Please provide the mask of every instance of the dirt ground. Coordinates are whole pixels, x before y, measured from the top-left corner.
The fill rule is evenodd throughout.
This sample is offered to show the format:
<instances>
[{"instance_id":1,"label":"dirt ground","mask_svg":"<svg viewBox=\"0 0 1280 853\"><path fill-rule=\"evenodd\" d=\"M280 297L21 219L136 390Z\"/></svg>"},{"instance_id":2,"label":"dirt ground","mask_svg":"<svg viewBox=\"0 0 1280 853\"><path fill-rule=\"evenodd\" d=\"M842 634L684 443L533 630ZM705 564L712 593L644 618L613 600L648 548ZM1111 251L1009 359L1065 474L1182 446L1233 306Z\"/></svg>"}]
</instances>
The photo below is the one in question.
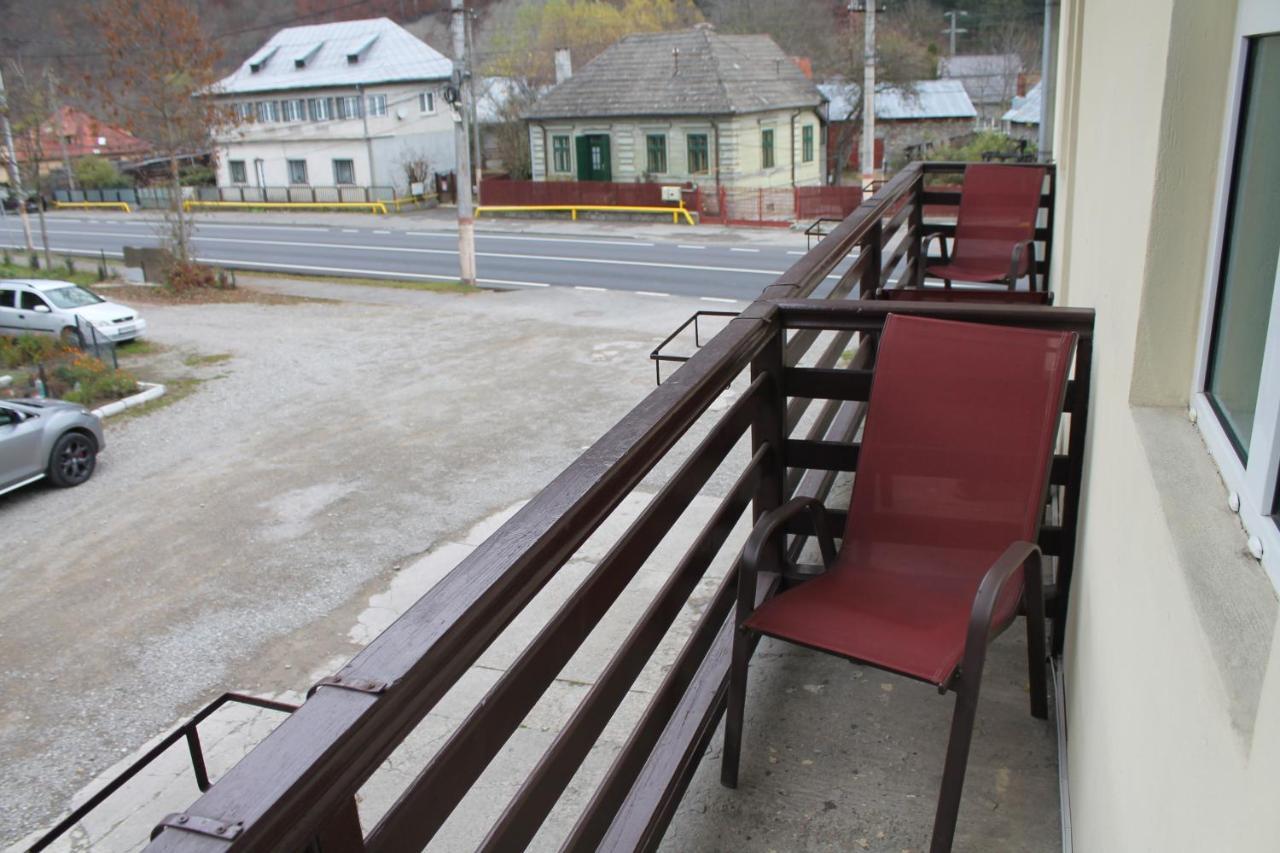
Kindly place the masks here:
<instances>
[{"instance_id":1,"label":"dirt ground","mask_svg":"<svg viewBox=\"0 0 1280 853\"><path fill-rule=\"evenodd\" d=\"M0 767L0 842L11 843L63 813L72 795L102 771L224 690L271 691L305 689L308 666L357 649L347 632L371 592L385 587L398 568L514 501L530 497L651 389L654 375L647 354L654 344L698 307L697 301L566 290L450 295L290 282L276 288L339 301L146 306L150 339L161 346L151 357L181 392L168 406L107 422L107 445L93 480L71 491L35 486L0 497L5 559L0 564Z\"/></svg>"}]
</instances>

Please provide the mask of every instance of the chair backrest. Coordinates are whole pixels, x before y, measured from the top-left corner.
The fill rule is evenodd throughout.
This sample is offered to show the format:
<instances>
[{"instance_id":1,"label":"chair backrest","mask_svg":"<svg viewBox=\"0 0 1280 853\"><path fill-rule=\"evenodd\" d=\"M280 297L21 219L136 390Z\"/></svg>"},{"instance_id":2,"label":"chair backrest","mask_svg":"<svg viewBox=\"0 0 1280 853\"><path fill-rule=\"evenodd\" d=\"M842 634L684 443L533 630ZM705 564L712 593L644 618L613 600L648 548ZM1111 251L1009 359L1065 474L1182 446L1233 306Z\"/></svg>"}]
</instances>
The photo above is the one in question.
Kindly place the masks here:
<instances>
[{"instance_id":1,"label":"chair backrest","mask_svg":"<svg viewBox=\"0 0 1280 853\"><path fill-rule=\"evenodd\" d=\"M971 601L974 588L997 557L1016 540L1036 541L1046 495L1049 471L1075 340L1075 334L890 315L880 339L869 405L842 550L841 570L919 573L934 589L951 589ZM1019 586L1009 595L1002 596L996 613L1007 619L1016 605Z\"/></svg>"},{"instance_id":2,"label":"chair backrest","mask_svg":"<svg viewBox=\"0 0 1280 853\"><path fill-rule=\"evenodd\" d=\"M970 164L965 168L952 261L974 264L997 264L1006 267L1010 263L1013 246L1020 242L1033 239L1046 169L1039 167L992 164ZM1027 273L1025 257L1019 275Z\"/></svg>"}]
</instances>

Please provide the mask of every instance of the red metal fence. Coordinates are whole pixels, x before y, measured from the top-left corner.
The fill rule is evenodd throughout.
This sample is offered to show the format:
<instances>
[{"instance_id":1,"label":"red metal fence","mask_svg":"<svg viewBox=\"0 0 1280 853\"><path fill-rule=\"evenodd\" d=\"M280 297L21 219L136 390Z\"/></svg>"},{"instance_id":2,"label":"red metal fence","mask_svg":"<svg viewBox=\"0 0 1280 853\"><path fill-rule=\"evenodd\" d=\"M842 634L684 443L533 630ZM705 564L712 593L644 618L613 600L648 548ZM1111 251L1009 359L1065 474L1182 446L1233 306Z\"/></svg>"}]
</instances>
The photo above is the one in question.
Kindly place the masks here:
<instances>
[{"instance_id":1,"label":"red metal fence","mask_svg":"<svg viewBox=\"0 0 1280 853\"><path fill-rule=\"evenodd\" d=\"M847 217L862 201L862 191L857 186L753 188L730 189L725 187L704 194L699 188L686 186L682 191L685 206L688 210L699 213L703 221L731 224L785 225L797 220ZM580 181L525 181L496 179L481 181L479 202L484 205L581 205L675 207L675 203L661 199L662 183L619 183Z\"/></svg>"},{"instance_id":2,"label":"red metal fence","mask_svg":"<svg viewBox=\"0 0 1280 853\"><path fill-rule=\"evenodd\" d=\"M587 181L550 181L486 180L480 184L480 203L486 205L575 205L638 206L663 206L676 207L677 203L662 200L662 184L650 183L618 183ZM697 189L688 189L683 192L686 208L697 210Z\"/></svg>"}]
</instances>

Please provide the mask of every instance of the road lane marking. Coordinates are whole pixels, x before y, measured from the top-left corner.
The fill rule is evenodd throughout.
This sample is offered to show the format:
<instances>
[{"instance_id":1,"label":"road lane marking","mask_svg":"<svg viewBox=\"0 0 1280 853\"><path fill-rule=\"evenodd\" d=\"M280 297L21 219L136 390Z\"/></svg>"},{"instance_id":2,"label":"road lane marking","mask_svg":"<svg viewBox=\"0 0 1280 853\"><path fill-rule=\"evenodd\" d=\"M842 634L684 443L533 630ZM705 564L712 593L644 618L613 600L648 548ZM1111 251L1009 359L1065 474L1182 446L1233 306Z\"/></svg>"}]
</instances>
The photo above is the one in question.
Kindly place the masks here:
<instances>
[{"instance_id":1,"label":"road lane marking","mask_svg":"<svg viewBox=\"0 0 1280 853\"><path fill-rule=\"evenodd\" d=\"M677 244L677 248L683 249L700 250L705 249L707 246L699 245L681 244Z\"/></svg>"},{"instance_id":2,"label":"road lane marking","mask_svg":"<svg viewBox=\"0 0 1280 853\"><path fill-rule=\"evenodd\" d=\"M387 235L391 234L391 231L387 230L373 230L371 233L381 235Z\"/></svg>"},{"instance_id":3,"label":"road lane marking","mask_svg":"<svg viewBox=\"0 0 1280 853\"><path fill-rule=\"evenodd\" d=\"M359 229L351 229L343 228L345 229L341 229L343 234L344 233L359 233Z\"/></svg>"},{"instance_id":4,"label":"road lane marking","mask_svg":"<svg viewBox=\"0 0 1280 853\"><path fill-rule=\"evenodd\" d=\"M702 301L706 301L720 303L738 304L741 300L726 298L702 296L703 297L699 297Z\"/></svg>"},{"instance_id":5,"label":"road lane marking","mask_svg":"<svg viewBox=\"0 0 1280 853\"><path fill-rule=\"evenodd\" d=\"M292 270L297 269L318 272L327 272L353 274L372 279L385 278L389 280L400 279L425 279L458 282L459 276L401 272L388 272L383 276L372 275L368 269L362 269L275 263L204 257L200 257L195 259L202 263L216 263L234 265L238 268L246 269L263 268ZM490 284L519 285L533 287L550 287L549 283L526 281L495 279L477 279L478 282Z\"/></svg>"},{"instance_id":6,"label":"road lane marking","mask_svg":"<svg viewBox=\"0 0 1280 853\"><path fill-rule=\"evenodd\" d=\"M794 250L788 250L786 253L789 255L803 255L808 253L804 251Z\"/></svg>"},{"instance_id":7,"label":"road lane marking","mask_svg":"<svg viewBox=\"0 0 1280 853\"><path fill-rule=\"evenodd\" d=\"M476 239L489 239L534 242L568 243L598 245L610 245L632 247L654 247L656 243L634 240L618 240L550 237L536 237L520 235L512 235L499 232L475 232ZM405 232L408 236L441 237L452 239L457 239L457 231L417 232Z\"/></svg>"},{"instance_id":8,"label":"road lane marking","mask_svg":"<svg viewBox=\"0 0 1280 853\"><path fill-rule=\"evenodd\" d=\"M259 224L241 224L211 223L196 221L196 230L207 228L239 229L255 231L264 230L277 230L311 232L328 232L332 230L328 227L298 226L290 226ZM126 223L140 225L145 223Z\"/></svg>"},{"instance_id":9,"label":"road lane marking","mask_svg":"<svg viewBox=\"0 0 1280 853\"><path fill-rule=\"evenodd\" d=\"M656 297L663 297L670 296L671 294L659 292L647 291L633 291L637 295Z\"/></svg>"},{"instance_id":10,"label":"road lane marking","mask_svg":"<svg viewBox=\"0 0 1280 853\"><path fill-rule=\"evenodd\" d=\"M592 292L606 292L606 288L599 287L593 286L574 286L575 291L576 290Z\"/></svg>"},{"instance_id":11,"label":"road lane marking","mask_svg":"<svg viewBox=\"0 0 1280 853\"><path fill-rule=\"evenodd\" d=\"M757 248L730 247L730 251L739 252L757 253L761 250Z\"/></svg>"}]
</instances>

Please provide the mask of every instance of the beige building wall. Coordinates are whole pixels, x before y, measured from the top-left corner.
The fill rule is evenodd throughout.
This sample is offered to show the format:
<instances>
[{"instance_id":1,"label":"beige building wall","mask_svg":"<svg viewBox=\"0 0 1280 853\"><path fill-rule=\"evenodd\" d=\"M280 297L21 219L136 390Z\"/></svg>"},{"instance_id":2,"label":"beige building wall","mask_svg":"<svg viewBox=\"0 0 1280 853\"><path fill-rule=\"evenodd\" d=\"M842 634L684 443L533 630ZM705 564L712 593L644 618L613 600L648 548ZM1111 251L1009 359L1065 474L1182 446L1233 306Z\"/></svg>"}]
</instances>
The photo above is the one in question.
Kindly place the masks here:
<instances>
[{"instance_id":1,"label":"beige building wall","mask_svg":"<svg viewBox=\"0 0 1280 853\"><path fill-rule=\"evenodd\" d=\"M787 110L727 118L594 120L590 121L532 121L528 124L533 180L577 180L576 137L588 134L609 134L613 180L618 182L647 181L678 183L692 181L707 189L716 186L717 146L720 183L729 188L792 187L792 161L795 157L794 183L798 186L816 186L822 182L822 130L817 114L811 110ZM667 170L659 174L647 170L646 135L660 133L667 137ZM688 138L693 133L707 136L710 159L708 171L697 173L689 171ZM554 136L569 136L570 169L557 169L552 149ZM774 166L763 166L763 130L773 130ZM803 127L811 127L813 157L804 160Z\"/></svg>"},{"instance_id":2,"label":"beige building wall","mask_svg":"<svg viewBox=\"0 0 1280 853\"><path fill-rule=\"evenodd\" d=\"M1234 0L1064 0L1061 11L1056 147L1060 168L1056 284L1062 303L1097 309L1091 435L1088 449L1080 547L1065 660L1071 813L1075 851L1276 851L1280 846L1280 637L1276 630L1277 592L1258 562L1247 555L1243 528L1227 507L1227 492L1196 428L1187 417L1217 186L1234 37Z\"/></svg>"}]
</instances>

